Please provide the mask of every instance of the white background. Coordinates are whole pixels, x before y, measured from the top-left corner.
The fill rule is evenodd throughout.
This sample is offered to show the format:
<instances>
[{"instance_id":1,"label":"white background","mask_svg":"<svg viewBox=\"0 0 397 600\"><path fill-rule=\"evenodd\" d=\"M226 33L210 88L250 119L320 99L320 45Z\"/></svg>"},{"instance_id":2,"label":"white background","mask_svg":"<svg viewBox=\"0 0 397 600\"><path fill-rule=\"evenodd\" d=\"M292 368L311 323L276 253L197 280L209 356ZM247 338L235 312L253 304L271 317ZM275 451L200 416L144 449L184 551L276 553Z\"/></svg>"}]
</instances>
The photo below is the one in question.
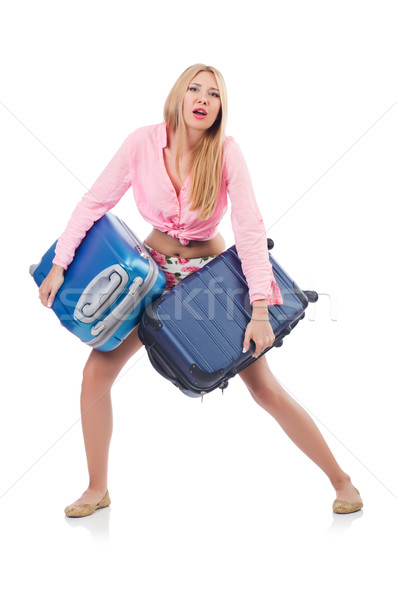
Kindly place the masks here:
<instances>
[{"instance_id":1,"label":"white background","mask_svg":"<svg viewBox=\"0 0 397 600\"><path fill-rule=\"evenodd\" d=\"M0 519L4 598L11 599L38 592L42 598L114 598L206 600L309 598L394 597L397 588L392 573L397 501L395 354L395 233L397 109L395 3L383 1L296 1L129 2L128 1L5 1L0 21L1 226L2 412L0 423ZM356 515L333 515L331 508L335 492L323 472L295 447L276 422L254 402L239 377L232 379L224 395L213 391L203 402L186 397L153 370L142 347L125 368L113 391L114 429L110 455L109 488L112 506L86 519L66 519L62 509L81 495L88 483L79 412L80 374L90 350L59 325L55 316L38 302L37 288L27 272L62 231L74 207L130 132L140 126L161 121L164 99L175 80L186 67L197 62L214 65L225 75L229 96L228 133L238 141L246 157L269 237L275 240L274 256L304 289L317 289L321 298L281 348L267 354L270 367L281 383L312 415L339 462L361 492L365 507ZM114 210L142 239L152 228L140 218L130 189ZM234 242L228 212L220 228L229 246Z\"/></svg>"}]
</instances>

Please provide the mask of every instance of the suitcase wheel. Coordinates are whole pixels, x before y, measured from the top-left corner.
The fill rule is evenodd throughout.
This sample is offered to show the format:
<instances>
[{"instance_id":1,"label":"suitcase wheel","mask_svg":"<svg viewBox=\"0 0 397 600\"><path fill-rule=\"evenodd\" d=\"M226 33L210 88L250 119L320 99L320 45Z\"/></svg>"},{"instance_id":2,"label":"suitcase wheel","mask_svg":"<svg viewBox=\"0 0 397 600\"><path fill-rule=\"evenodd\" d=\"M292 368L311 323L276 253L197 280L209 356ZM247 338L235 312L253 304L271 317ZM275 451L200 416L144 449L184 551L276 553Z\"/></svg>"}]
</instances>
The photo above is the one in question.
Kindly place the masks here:
<instances>
[{"instance_id":1,"label":"suitcase wheel","mask_svg":"<svg viewBox=\"0 0 397 600\"><path fill-rule=\"evenodd\" d=\"M229 383L227 380L223 380L218 387L222 390L222 395L224 390L224 389L228 387Z\"/></svg>"},{"instance_id":2,"label":"suitcase wheel","mask_svg":"<svg viewBox=\"0 0 397 600\"><path fill-rule=\"evenodd\" d=\"M309 302L312 303L317 302L318 298L318 293L314 291L308 290L303 291L303 292L306 296Z\"/></svg>"}]
</instances>

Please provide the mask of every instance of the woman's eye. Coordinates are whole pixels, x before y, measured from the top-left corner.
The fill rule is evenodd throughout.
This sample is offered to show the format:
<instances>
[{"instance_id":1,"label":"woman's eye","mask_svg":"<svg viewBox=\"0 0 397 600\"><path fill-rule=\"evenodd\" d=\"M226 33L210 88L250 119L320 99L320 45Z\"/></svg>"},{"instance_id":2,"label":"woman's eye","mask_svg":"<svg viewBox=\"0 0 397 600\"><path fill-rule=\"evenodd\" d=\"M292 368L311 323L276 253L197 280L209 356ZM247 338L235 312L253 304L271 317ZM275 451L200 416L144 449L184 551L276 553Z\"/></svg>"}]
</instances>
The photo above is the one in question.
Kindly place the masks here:
<instances>
[{"instance_id":1,"label":"woman's eye","mask_svg":"<svg viewBox=\"0 0 397 600\"><path fill-rule=\"evenodd\" d=\"M194 86L190 86L189 85L188 90L194 92L198 91L198 88ZM214 92L210 92L210 94L211 96L219 98L220 96L217 92L213 91Z\"/></svg>"}]
</instances>

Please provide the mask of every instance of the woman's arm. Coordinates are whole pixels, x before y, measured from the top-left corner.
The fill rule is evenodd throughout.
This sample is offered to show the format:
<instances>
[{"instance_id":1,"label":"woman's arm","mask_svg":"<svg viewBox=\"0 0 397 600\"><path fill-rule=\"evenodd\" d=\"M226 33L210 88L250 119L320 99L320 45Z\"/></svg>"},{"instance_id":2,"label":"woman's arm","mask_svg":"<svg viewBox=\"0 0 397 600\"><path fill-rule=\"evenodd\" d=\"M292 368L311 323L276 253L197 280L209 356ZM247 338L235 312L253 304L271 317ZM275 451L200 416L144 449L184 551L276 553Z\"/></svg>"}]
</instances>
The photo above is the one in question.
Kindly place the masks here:
<instances>
[{"instance_id":1,"label":"woman's arm","mask_svg":"<svg viewBox=\"0 0 397 600\"><path fill-rule=\"evenodd\" d=\"M51 270L39 288L39 297L43 305L50 308L58 291L64 282L64 272L72 261L76 249L92 225L117 203L131 185L131 167L130 163L131 157L130 143L132 134L130 134L94 183L75 208L65 230L59 238L55 250L55 256Z\"/></svg>"},{"instance_id":2,"label":"woman's arm","mask_svg":"<svg viewBox=\"0 0 397 600\"><path fill-rule=\"evenodd\" d=\"M43 281L39 288L39 296L40 300L45 307L51 308L52 304L57 293L64 281L64 269L54 263L47 276Z\"/></svg>"},{"instance_id":3,"label":"woman's arm","mask_svg":"<svg viewBox=\"0 0 397 600\"><path fill-rule=\"evenodd\" d=\"M267 300L260 300L252 302L252 313L251 320L246 329L243 345L243 353L248 350L251 338L255 343L255 350L252 356L256 358L268 347L272 346L275 340L275 336L269 320L268 308L267 307Z\"/></svg>"},{"instance_id":4,"label":"woman's arm","mask_svg":"<svg viewBox=\"0 0 397 600\"><path fill-rule=\"evenodd\" d=\"M248 169L243 155L238 145L232 138L228 137L225 141L225 162L224 166L226 187L231 203L231 219L237 251L242 265L242 269L248 284L250 301L251 305L258 300L266 300L268 305L283 304L282 296L273 274L272 266L270 262L267 246L267 237L262 216L257 203Z\"/></svg>"},{"instance_id":5,"label":"woman's arm","mask_svg":"<svg viewBox=\"0 0 397 600\"><path fill-rule=\"evenodd\" d=\"M242 269L247 281L252 309L251 320L247 326L243 343L243 352L247 352L251 339L255 344L255 350L252 357L257 358L265 349L274 343L275 337L269 320L268 305L279 304L283 303L282 295L275 279L269 257L267 246L267 237L261 213L256 201L250 176L244 157L238 145L232 138L228 138L225 159L226 183L231 205L231 218L237 250L242 264Z\"/></svg>"},{"instance_id":6,"label":"woman's arm","mask_svg":"<svg viewBox=\"0 0 397 600\"><path fill-rule=\"evenodd\" d=\"M257 300L252 302L252 309L253 313L256 312L263 312L263 309L265 309L266 314L267 312L267 305L268 307L267 300L265 299L263 300Z\"/></svg>"},{"instance_id":7,"label":"woman's arm","mask_svg":"<svg viewBox=\"0 0 397 600\"><path fill-rule=\"evenodd\" d=\"M59 238L55 250L55 256L53 263L66 269L73 259L75 251L81 242L88 230L92 227L93 223L103 216L106 212L115 206L131 185L131 133L124 141L119 149L91 187L84 195L82 199L75 208L65 230Z\"/></svg>"}]
</instances>

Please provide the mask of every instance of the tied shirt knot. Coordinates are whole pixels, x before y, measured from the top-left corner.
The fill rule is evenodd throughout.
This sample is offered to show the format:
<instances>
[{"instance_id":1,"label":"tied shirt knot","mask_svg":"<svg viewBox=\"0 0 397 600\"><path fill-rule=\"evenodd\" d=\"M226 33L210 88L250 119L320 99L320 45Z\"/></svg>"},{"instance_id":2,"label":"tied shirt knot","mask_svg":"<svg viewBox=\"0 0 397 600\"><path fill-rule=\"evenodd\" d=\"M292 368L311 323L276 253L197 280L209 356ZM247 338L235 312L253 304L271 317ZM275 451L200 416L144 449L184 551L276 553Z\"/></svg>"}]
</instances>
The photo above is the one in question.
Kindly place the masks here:
<instances>
[{"instance_id":1,"label":"tied shirt knot","mask_svg":"<svg viewBox=\"0 0 397 600\"><path fill-rule=\"evenodd\" d=\"M180 243L184 246L188 245L190 240L187 239L183 237L181 237L181 231L180 229L174 222L170 221L163 221L163 226L166 230L167 234L176 239L179 239Z\"/></svg>"}]
</instances>

